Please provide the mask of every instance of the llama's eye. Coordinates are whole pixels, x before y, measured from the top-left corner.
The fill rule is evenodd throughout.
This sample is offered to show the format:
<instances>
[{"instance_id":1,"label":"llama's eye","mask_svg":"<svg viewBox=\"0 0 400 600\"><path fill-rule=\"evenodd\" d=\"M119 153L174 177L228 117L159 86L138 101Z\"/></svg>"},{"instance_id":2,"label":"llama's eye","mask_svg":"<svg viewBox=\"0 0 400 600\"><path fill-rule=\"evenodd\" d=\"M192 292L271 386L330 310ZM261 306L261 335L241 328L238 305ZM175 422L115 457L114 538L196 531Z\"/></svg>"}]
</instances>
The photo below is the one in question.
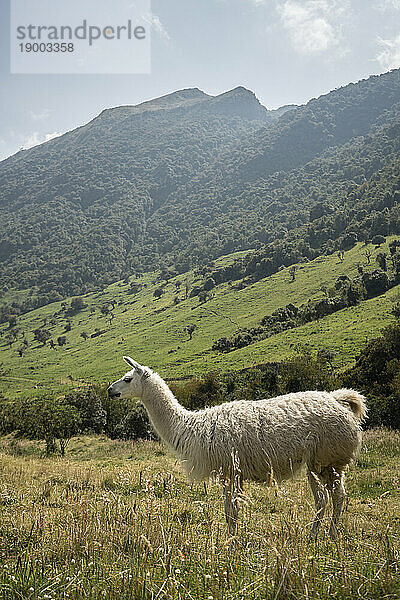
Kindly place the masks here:
<instances>
[{"instance_id":1,"label":"llama's eye","mask_svg":"<svg viewBox=\"0 0 400 600\"><path fill-rule=\"evenodd\" d=\"M125 379L124 377L124 382L129 383L133 380L131 379L133 378L127 377Z\"/></svg>"}]
</instances>

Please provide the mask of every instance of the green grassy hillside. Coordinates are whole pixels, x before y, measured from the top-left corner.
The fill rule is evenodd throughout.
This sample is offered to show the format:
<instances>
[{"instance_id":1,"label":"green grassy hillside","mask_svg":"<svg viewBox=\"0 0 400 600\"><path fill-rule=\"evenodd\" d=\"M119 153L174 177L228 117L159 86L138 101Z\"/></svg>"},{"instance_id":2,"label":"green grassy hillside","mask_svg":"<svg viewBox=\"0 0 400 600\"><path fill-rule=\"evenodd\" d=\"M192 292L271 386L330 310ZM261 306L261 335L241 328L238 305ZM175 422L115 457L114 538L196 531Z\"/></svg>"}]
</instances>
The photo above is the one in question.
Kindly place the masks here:
<instances>
[{"instance_id":1,"label":"green grassy hillside","mask_svg":"<svg viewBox=\"0 0 400 600\"><path fill-rule=\"evenodd\" d=\"M272 336L266 339L223 355L210 349L217 338L232 336L241 328L254 327L262 317L290 303L297 305L323 297L322 286L331 287L339 275L356 276L358 263L370 271L377 267L375 259L378 252L387 251L391 238L387 238L386 243L379 248L368 246L372 253L369 267L365 255L366 246L359 244L345 253L342 263L337 255L323 256L297 266L295 281L291 281L288 268L242 289L237 289L236 282L225 283L214 287L212 299L201 304L198 297L184 299L186 283L192 288L202 277L191 272L171 279L165 286L162 298L156 299L153 294L160 286L159 273L149 273L136 281L142 288L136 295L130 292L131 281L117 282L103 290L83 297L86 307L74 316L66 317L60 303L53 303L18 318L19 338L11 346L7 343L8 323L0 327L1 368L0 391L8 397L30 394L48 387L60 392L69 386L89 382L105 382L115 379L125 370L120 356L127 354L152 367L168 378L178 378L216 370L237 370L253 365L286 358L294 354L299 344L315 350L325 348L336 351L336 367L350 364L368 338L375 337L382 328L393 320L391 313L394 298L399 294L398 286L379 296L321 319ZM33 331L42 327L50 331L56 348L34 341ZM29 344L21 358L17 352L24 334ZM219 259L218 264L230 264L237 254ZM114 317L101 313L101 306L108 305ZM66 345L59 348L56 338L66 335ZM196 326L191 340L186 329L188 325ZM71 323L71 331L64 332L68 319ZM103 331L101 335L91 338L96 329ZM85 341L80 335L85 331L89 337Z\"/></svg>"}]
</instances>

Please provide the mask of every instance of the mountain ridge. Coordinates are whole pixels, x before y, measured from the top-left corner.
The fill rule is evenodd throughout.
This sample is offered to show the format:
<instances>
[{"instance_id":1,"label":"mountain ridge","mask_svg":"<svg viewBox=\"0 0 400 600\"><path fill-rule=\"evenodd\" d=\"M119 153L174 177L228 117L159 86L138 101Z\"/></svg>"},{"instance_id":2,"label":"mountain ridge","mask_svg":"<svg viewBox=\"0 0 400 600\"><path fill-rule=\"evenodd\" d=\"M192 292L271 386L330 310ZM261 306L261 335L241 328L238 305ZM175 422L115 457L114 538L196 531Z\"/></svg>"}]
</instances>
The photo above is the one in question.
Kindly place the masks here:
<instances>
[{"instance_id":1,"label":"mountain ridge","mask_svg":"<svg viewBox=\"0 0 400 600\"><path fill-rule=\"evenodd\" d=\"M77 135L99 121L106 120L113 120L115 116L127 118L133 116L161 111L173 111L197 106L204 102L202 107L205 111L211 106L220 104L229 99L247 99L256 106L246 114L246 110L242 110L240 115L251 120L261 118L267 120L269 113L274 115L271 120L277 118L279 109L269 110L262 106L256 97L255 93L241 86L237 87L214 96L207 94L198 88L185 88L133 105L121 105L104 109L97 115L86 123L64 133L57 137L27 149L23 148L14 154L0 161L0 165L15 158L24 159L34 151L41 150L45 147L56 147L60 141L64 141L65 136Z\"/></svg>"},{"instance_id":2,"label":"mountain ridge","mask_svg":"<svg viewBox=\"0 0 400 600\"><path fill-rule=\"evenodd\" d=\"M131 273L165 264L184 272L192 266L237 250L265 247L266 256L275 253L274 264L313 256L315 252L333 251L359 221L362 225L360 236L397 227L397 172L389 167L399 158L400 79L398 70L343 87L273 118L252 92L240 86L213 97L193 87L131 107L117 107L104 111L84 126L0 163L0 220L4 233L0 246L0 280L5 288L36 286L35 292L46 301L95 289ZM372 202L367 188L357 192L365 180L385 191L390 199L381 201L390 211L390 225L383 228L371 205L372 226L363 214L363 204ZM344 214L340 225L334 224L333 207ZM387 168L390 174L385 181L381 176ZM278 249L290 245L290 252Z\"/></svg>"}]
</instances>

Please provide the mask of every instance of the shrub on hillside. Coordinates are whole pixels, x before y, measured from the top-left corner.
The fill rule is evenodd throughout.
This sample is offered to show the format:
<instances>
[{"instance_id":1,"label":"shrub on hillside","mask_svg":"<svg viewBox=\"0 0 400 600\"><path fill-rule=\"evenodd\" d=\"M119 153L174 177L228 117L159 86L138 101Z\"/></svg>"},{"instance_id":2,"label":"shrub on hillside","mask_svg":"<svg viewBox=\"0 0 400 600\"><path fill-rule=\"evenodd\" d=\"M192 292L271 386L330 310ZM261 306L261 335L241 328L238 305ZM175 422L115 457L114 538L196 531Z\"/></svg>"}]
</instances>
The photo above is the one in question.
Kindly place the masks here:
<instances>
[{"instance_id":1,"label":"shrub on hillside","mask_svg":"<svg viewBox=\"0 0 400 600\"><path fill-rule=\"evenodd\" d=\"M80 432L81 421L78 409L66 403L64 399L56 399L48 395L44 395L33 399L22 399L2 404L2 411L3 433L9 433L13 432L19 437L24 437L30 439L43 440L46 445L46 454L50 454L56 451L58 439L61 454L64 455L66 447L71 438Z\"/></svg>"},{"instance_id":2,"label":"shrub on hillside","mask_svg":"<svg viewBox=\"0 0 400 600\"><path fill-rule=\"evenodd\" d=\"M280 390L282 394L301 391L314 390L332 390L340 386L337 378L333 372L330 364L328 352L319 352L315 357L308 350L304 350L289 361L282 364L280 382Z\"/></svg>"},{"instance_id":3,"label":"shrub on hillside","mask_svg":"<svg viewBox=\"0 0 400 600\"><path fill-rule=\"evenodd\" d=\"M116 426L115 431L115 435L117 438L134 440L141 439L153 439L151 440L159 439L151 424L146 410L143 405L139 403L135 406L133 406L125 416Z\"/></svg>"},{"instance_id":4,"label":"shrub on hillside","mask_svg":"<svg viewBox=\"0 0 400 600\"><path fill-rule=\"evenodd\" d=\"M103 407L102 397L104 394L103 390L100 388L91 387L83 390L75 390L68 393L65 397L65 402L69 405L74 407L79 413L81 422L80 426L81 432L85 433L89 432L98 433L102 433L106 425L106 411Z\"/></svg>"},{"instance_id":5,"label":"shrub on hillside","mask_svg":"<svg viewBox=\"0 0 400 600\"><path fill-rule=\"evenodd\" d=\"M65 315L68 316L73 316L75 315L82 310L87 307L82 297L76 297L71 300L71 302L70 307L66 309Z\"/></svg>"},{"instance_id":6,"label":"shrub on hillside","mask_svg":"<svg viewBox=\"0 0 400 600\"><path fill-rule=\"evenodd\" d=\"M372 239L372 244L377 245L375 246L379 246L382 244L386 241L384 236L380 235L374 235Z\"/></svg>"},{"instance_id":7,"label":"shrub on hillside","mask_svg":"<svg viewBox=\"0 0 400 600\"><path fill-rule=\"evenodd\" d=\"M180 402L190 410L196 410L204 408L204 407L221 403L224 399L223 389L220 376L211 371L202 377L194 377L184 384L171 385L171 388Z\"/></svg>"},{"instance_id":8,"label":"shrub on hillside","mask_svg":"<svg viewBox=\"0 0 400 600\"><path fill-rule=\"evenodd\" d=\"M344 384L357 389L367 396L369 411L368 426L384 425L395 428L400 428L400 323L396 323L384 329L380 337L371 340L359 354L355 366L345 372L343 376Z\"/></svg>"}]
</instances>

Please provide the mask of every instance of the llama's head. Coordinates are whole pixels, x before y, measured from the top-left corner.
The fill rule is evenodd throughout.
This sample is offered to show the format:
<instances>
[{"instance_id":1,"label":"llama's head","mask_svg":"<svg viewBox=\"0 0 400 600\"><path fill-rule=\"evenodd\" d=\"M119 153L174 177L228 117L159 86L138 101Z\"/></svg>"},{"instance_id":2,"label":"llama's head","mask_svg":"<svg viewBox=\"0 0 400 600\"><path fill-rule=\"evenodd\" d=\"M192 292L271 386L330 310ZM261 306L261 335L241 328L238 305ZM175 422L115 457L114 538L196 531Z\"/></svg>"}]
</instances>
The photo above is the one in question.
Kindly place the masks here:
<instances>
[{"instance_id":1,"label":"llama's head","mask_svg":"<svg viewBox=\"0 0 400 600\"><path fill-rule=\"evenodd\" d=\"M151 370L142 366L131 358L126 356L122 357L128 365L133 368L121 378L111 384L108 389L108 394L110 398L126 398L135 397L140 398L142 395L144 380L152 374Z\"/></svg>"}]
</instances>

